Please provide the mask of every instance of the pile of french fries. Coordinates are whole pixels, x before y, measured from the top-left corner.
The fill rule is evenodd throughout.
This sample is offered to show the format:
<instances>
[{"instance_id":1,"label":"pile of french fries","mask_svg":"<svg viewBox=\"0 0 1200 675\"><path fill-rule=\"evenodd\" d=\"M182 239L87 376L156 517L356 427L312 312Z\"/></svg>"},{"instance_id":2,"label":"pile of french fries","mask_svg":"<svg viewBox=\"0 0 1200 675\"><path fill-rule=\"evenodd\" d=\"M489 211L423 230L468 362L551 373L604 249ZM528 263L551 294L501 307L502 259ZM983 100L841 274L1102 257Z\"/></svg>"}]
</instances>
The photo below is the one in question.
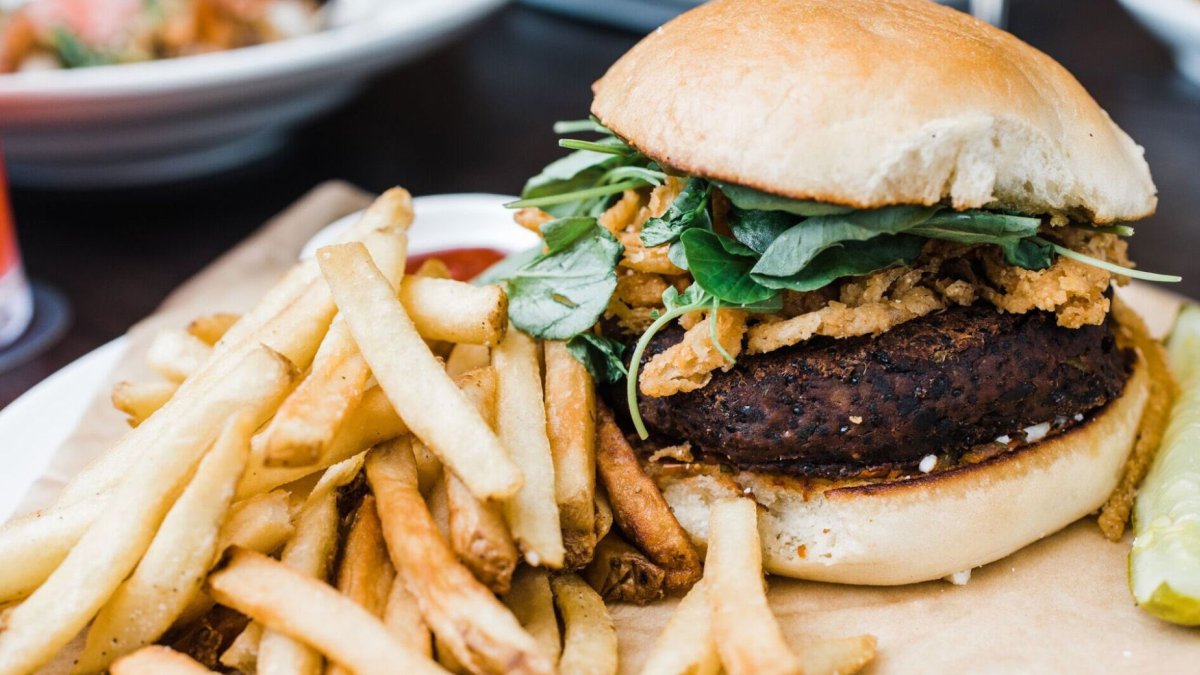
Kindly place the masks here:
<instances>
[{"instance_id":1,"label":"pile of french fries","mask_svg":"<svg viewBox=\"0 0 1200 675\"><path fill-rule=\"evenodd\" d=\"M789 644L766 603L755 503L746 497L713 505L708 556L703 561L612 417L599 403L589 375L561 343L539 343L509 326L503 289L454 281L436 261L406 275L407 231L413 218L409 193L397 188L384 194L341 239L296 267L245 315L213 314L158 336L145 358L164 381L121 383L113 391L114 406L127 415L132 430L70 483L54 505L0 528L0 674L29 674L65 656L73 673L415 673L617 673L618 641L605 601L646 603L668 595L685 595L645 664L645 673L852 673L874 658L873 637Z\"/></svg>"}]
</instances>

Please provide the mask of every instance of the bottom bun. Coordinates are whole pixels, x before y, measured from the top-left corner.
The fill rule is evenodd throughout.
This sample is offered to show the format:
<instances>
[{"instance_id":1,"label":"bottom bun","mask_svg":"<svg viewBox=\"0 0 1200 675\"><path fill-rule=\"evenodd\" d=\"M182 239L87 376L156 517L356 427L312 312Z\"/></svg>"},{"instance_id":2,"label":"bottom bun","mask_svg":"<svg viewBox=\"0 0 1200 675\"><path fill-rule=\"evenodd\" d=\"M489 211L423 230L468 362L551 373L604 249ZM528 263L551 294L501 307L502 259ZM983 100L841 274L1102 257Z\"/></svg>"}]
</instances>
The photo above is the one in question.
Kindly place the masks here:
<instances>
[{"instance_id":1,"label":"bottom bun","mask_svg":"<svg viewBox=\"0 0 1200 675\"><path fill-rule=\"evenodd\" d=\"M759 528L766 570L777 575L828 582L873 585L897 585L942 578L995 561L1066 526L1099 508L1115 488L1133 444L1148 395L1148 372L1142 359L1138 358L1121 396L1068 432L1014 450L979 463L896 481L813 488L786 478L761 473L705 474L660 479L660 488L679 521L703 551L708 529L708 503L735 494L751 494L760 505Z\"/></svg>"}]
</instances>

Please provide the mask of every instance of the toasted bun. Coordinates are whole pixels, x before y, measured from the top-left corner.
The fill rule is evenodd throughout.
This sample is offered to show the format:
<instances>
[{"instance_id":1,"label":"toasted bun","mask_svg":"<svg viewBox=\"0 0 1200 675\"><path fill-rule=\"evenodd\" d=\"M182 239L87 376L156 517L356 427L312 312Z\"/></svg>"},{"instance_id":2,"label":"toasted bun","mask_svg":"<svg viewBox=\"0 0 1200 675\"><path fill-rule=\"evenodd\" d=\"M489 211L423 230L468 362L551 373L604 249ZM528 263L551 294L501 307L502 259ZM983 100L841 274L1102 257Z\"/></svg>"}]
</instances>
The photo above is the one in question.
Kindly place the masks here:
<instances>
[{"instance_id":1,"label":"toasted bun","mask_svg":"<svg viewBox=\"0 0 1200 675\"><path fill-rule=\"evenodd\" d=\"M748 490L760 505L759 526L766 570L778 575L829 582L875 585L896 585L936 579L992 562L1059 530L1100 507L1115 487L1131 448L1148 395L1148 373L1140 358L1121 396L1085 423L1069 432L974 465L898 482L841 487L807 493L771 476L746 472L730 475L675 478L661 482L664 495L679 521L701 548L705 544L708 527L708 503Z\"/></svg>"},{"instance_id":2,"label":"toasted bun","mask_svg":"<svg viewBox=\"0 0 1200 675\"><path fill-rule=\"evenodd\" d=\"M1013 36L962 13L925 0L717 0L680 16L639 42L594 85L593 113L607 126L655 160L685 173L739 184L784 196L868 208L892 204L949 202L959 209L989 206L1103 222L1141 219L1155 211L1156 193L1143 153L1061 65Z\"/></svg>"}]
</instances>

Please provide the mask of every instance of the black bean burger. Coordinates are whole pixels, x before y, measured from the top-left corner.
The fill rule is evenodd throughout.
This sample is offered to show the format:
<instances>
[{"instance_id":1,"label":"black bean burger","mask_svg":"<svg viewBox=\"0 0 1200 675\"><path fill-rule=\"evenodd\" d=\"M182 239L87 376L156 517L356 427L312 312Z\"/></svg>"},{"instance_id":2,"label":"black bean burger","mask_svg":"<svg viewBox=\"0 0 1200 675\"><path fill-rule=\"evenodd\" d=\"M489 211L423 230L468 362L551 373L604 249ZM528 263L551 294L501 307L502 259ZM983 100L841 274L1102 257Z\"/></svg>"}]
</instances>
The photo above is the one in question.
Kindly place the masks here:
<instances>
[{"instance_id":1,"label":"black bean burger","mask_svg":"<svg viewBox=\"0 0 1200 675\"><path fill-rule=\"evenodd\" d=\"M514 325L543 339L564 340L596 377L620 392L608 400L627 412L628 429L679 521L699 544L706 536L708 503L730 493L757 499L767 569L786 576L861 584L899 584L943 577L996 560L1098 509L1116 486L1136 437L1150 386L1144 355L1135 347L1141 322L1112 295L1128 278L1173 279L1134 270L1126 255L1127 223L1152 215L1157 197L1142 151L1059 64L1014 37L956 11L922 0L716 0L683 15L643 39L595 84L591 119L557 125L571 151L528 181L517 207L517 222L540 232L546 245L503 265Z\"/></svg>"}]
</instances>

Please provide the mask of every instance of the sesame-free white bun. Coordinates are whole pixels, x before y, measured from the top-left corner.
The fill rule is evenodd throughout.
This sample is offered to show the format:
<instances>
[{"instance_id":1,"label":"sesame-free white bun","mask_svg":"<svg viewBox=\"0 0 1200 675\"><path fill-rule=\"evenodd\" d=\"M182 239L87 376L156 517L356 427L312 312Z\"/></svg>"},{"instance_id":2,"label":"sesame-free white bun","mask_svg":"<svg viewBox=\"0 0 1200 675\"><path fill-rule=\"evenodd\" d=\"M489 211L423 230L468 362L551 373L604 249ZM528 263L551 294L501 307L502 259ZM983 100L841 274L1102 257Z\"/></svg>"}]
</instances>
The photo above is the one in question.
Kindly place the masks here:
<instances>
[{"instance_id":1,"label":"sesame-free white bun","mask_svg":"<svg viewBox=\"0 0 1200 675\"><path fill-rule=\"evenodd\" d=\"M1143 359L1139 358L1122 394L1086 422L1068 432L976 464L899 481L815 490L799 489L787 479L749 472L659 479L660 488L677 518L702 551L707 538L709 504L718 499L749 493L760 505L758 523L766 571L783 576L829 582L871 585L897 585L937 579L993 562L1066 526L1099 508L1115 488L1133 444L1148 395L1148 375Z\"/></svg>"},{"instance_id":2,"label":"sesame-free white bun","mask_svg":"<svg viewBox=\"0 0 1200 675\"><path fill-rule=\"evenodd\" d=\"M926 0L716 0L683 14L648 36L615 63L595 85L592 112L612 130L659 163L685 173L733 183L784 196L869 208L893 204L950 202L955 208L1006 208L1033 214L1056 214L1101 223L1136 220L1153 214L1157 194L1142 152L1066 70L1049 57L1011 35L967 15Z\"/></svg>"}]
</instances>

